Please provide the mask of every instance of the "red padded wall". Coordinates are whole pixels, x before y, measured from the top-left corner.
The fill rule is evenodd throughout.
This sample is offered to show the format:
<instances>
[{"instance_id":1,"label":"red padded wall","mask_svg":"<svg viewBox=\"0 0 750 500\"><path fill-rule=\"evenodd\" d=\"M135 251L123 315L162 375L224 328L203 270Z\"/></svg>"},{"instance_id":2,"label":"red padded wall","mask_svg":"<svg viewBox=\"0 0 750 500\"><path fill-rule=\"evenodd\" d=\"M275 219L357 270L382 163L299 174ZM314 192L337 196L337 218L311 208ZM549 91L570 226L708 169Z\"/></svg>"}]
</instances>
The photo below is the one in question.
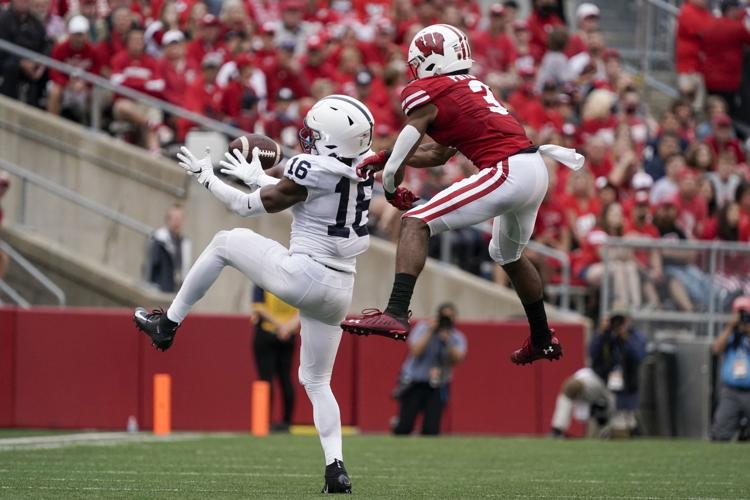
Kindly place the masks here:
<instances>
[{"instance_id":1,"label":"red padded wall","mask_svg":"<svg viewBox=\"0 0 750 500\"><path fill-rule=\"evenodd\" d=\"M136 415L142 428L151 428L152 376L160 372L172 374L173 429L248 431L250 423L250 387L256 377L251 347L252 333L246 316L192 315L180 329L174 347L165 353L157 352L133 326L128 310L56 309L17 310L0 308L0 426L123 429L129 415ZM563 324L557 328L565 348L565 357L558 363L539 363L525 367L516 367L508 361L509 353L520 345L528 331L524 322L460 324L469 341L469 356L456 370L444 423L445 431L464 433L541 433L547 430L557 392L563 379L584 363L583 327ZM390 396L407 350L406 344L378 337L362 338L344 335L338 354L332 382L341 410L343 424L360 426L364 431L387 431L390 419L397 413L396 403ZM294 423L312 423L312 409L303 388L297 384ZM274 415L280 417L280 398L275 398ZM297 381L298 351L295 355L293 381Z\"/></svg>"},{"instance_id":2,"label":"red padded wall","mask_svg":"<svg viewBox=\"0 0 750 500\"><path fill-rule=\"evenodd\" d=\"M15 347L14 347L16 312L14 309L4 309L0 308L0 426L9 426L13 424L14 420L14 357Z\"/></svg>"}]
</instances>

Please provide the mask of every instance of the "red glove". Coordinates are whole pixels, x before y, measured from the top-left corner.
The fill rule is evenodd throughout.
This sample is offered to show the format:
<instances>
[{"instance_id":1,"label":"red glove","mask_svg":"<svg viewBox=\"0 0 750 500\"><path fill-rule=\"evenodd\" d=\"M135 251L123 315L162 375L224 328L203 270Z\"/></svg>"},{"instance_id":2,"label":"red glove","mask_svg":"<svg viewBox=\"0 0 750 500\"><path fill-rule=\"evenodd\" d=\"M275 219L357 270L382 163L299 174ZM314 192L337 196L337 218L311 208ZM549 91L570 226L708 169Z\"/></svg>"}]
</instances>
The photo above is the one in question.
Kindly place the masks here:
<instances>
[{"instance_id":1,"label":"red glove","mask_svg":"<svg viewBox=\"0 0 750 500\"><path fill-rule=\"evenodd\" d=\"M385 192L386 201L399 210L404 211L409 210L413 207L415 202L419 200L419 197L415 196L408 188L398 187L394 193Z\"/></svg>"},{"instance_id":2,"label":"red glove","mask_svg":"<svg viewBox=\"0 0 750 500\"><path fill-rule=\"evenodd\" d=\"M356 168L357 174L360 178L367 179L376 173L382 170L391 154L391 150L382 150L362 161Z\"/></svg>"}]
</instances>

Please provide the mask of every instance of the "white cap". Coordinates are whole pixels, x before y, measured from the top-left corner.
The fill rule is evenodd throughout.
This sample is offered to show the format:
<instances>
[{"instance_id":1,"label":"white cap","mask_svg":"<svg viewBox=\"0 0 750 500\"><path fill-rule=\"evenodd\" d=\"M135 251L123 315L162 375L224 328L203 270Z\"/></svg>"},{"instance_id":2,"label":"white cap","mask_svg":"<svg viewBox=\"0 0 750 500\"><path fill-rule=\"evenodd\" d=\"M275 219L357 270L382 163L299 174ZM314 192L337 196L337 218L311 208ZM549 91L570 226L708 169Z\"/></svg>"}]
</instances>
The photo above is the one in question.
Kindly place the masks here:
<instances>
[{"instance_id":1,"label":"white cap","mask_svg":"<svg viewBox=\"0 0 750 500\"><path fill-rule=\"evenodd\" d=\"M162 40L162 46L165 46L171 43L183 41L185 37L181 30L169 30L163 35Z\"/></svg>"},{"instance_id":2,"label":"white cap","mask_svg":"<svg viewBox=\"0 0 750 500\"><path fill-rule=\"evenodd\" d=\"M576 13L576 19L581 20L591 16L600 17L600 10L595 4L589 3L583 3L577 8Z\"/></svg>"},{"instance_id":3,"label":"white cap","mask_svg":"<svg viewBox=\"0 0 750 500\"><path fill-rule=\"evenodd\" d=\"M642 171L638 171L633 177L631 183L633 190L643 190L650 189L653 184L653 178L647 173Z\"/></svg>"},{"instance_id":4,"label":"white cap","mask_svg":"<svg viewBox=\"0 0 750 500\"><path fill-rule=\"evenodd\" d=\"M77 33L81 33L88 34L90 26L89 22L84 16L80 15L76 15L71 18L68 23L68 33L72 34Z\"/></svg>"}]
</instances>

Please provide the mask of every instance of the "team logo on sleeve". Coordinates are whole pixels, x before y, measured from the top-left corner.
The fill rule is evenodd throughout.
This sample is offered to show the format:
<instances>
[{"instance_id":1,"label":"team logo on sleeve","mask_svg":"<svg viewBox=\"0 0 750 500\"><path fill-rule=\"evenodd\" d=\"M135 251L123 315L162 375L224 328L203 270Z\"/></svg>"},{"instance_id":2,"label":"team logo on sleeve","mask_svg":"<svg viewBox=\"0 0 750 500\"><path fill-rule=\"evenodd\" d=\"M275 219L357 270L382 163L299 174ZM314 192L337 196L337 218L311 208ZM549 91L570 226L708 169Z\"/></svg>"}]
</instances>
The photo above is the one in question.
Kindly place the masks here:
<instances>
[{"instance_id":1,"label":"team logo on sleeve","mask_svg":"<svg viewBox=\"0 0 750 500\"><path fill-rule=\"evenodd\" d=\"M416 46L425 57L428 57L433 54L444 55L444 36L438 32L430 32L432 33L427 33L415 41Z\"/></svg>"}]
</instances>

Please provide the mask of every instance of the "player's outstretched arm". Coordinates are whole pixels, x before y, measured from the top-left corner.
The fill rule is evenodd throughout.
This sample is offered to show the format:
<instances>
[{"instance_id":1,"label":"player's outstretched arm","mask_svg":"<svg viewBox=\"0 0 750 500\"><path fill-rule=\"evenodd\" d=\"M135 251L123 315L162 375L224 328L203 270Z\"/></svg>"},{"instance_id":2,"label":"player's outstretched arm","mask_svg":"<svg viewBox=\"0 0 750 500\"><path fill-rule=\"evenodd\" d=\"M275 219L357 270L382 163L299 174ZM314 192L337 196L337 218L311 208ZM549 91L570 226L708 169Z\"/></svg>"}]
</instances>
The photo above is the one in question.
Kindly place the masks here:
<instances>
[{"instance_id":1,"label":"player's outstretched arm","mask_svg":"<svg viewBox=\"0 0 750 500\"><path fill-rule=\"evenodd\" d=\"M183 146L178 154L179 165L191 175L195 176L200 184L207 188L211 193L231 210L241 216L250 217L282 211L307 198L307 189L286 178L273 185L268 185L251 193L246 193L225 183L214 174L208 150L203 158L197 159L188 149Z\"/></svg>"},{"instance_id":2,"label":"player's outstretched arm","mask_svg":"<svg viewBox=\"0 0 750 500\"><path fill-rule=\"evenodd\" d=\"M407 117L406 124L401 131L394 145L393 150L385 166L383 174L383 186L386 191L392 193L396 190L397 185L396 180L397 173L404 167L407 159L415 152L428 128L437 116L438 108L431 104L427 104L411 112Z\"/></svg>"}]
</instances>

